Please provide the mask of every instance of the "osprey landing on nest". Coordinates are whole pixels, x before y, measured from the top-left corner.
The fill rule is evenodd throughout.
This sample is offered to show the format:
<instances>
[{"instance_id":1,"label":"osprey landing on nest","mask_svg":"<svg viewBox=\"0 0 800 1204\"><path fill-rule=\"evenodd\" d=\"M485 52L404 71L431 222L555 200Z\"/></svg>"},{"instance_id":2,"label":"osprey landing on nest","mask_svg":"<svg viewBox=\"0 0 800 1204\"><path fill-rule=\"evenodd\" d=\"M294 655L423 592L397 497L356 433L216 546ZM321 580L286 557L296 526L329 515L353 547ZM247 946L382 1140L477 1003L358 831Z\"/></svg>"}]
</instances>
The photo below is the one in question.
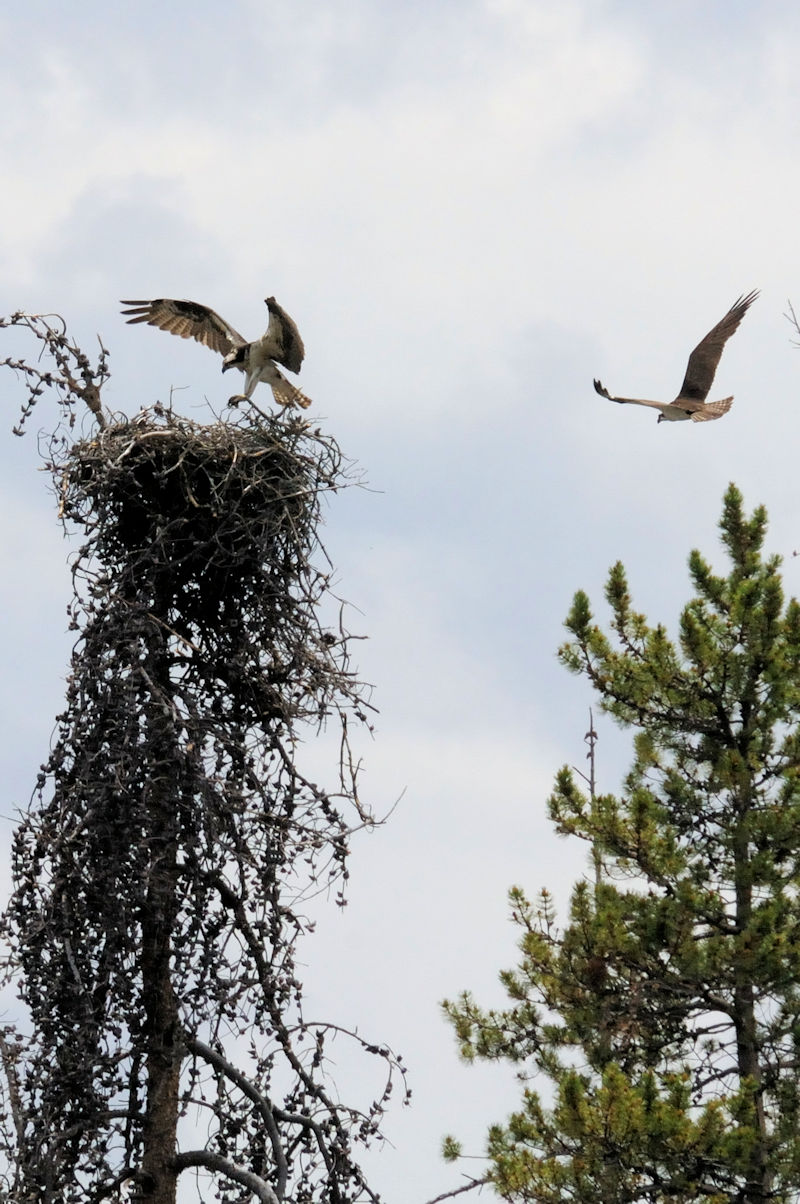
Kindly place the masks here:
<instances>
[{"instance_id":1,"label":"osprey landing on nest","mask_svg":"<svg viewBox=\"0 0 800 1204\"><path fill-rule=\"evenodd\" d=\"M733 400L732 396L710 403L705 400L711 387L726 341L737 329L746 311L758 295L759 290L754 290L736 301L727 313L700 342L690 355L685 377L677 398L672 403L662 403L655 401L612 396L598 379L594 379L594 388L601 396L621 404L635 404L660 410L657 422L691 420L695 422L708 421L719 418L729 411Z\"/></svg>"},{"instance_id":2,"label":"osprey landing on nest","mask_svg":"<svg viewBox=\"0 0 800 1204\"><path fill-rule=\"evenodd\" d=\"M231 404L244 398L250 399L257 384L263 381L271 386L275 402L284 407L309 407L311 401L281 373L276 364L281 364L294 373L299 373L304 356L304 347L296 325L272 296L265 300L269 313L268 330L259 338L250 343L213 310L193 301L161 298L149 301L121 301L122 305L132 307L122 311L130 324L145 323L183 338L192 338L224 356L222 371L236 367L245 373L244 393L231 398Z\"/></svg>"}]
</instances>

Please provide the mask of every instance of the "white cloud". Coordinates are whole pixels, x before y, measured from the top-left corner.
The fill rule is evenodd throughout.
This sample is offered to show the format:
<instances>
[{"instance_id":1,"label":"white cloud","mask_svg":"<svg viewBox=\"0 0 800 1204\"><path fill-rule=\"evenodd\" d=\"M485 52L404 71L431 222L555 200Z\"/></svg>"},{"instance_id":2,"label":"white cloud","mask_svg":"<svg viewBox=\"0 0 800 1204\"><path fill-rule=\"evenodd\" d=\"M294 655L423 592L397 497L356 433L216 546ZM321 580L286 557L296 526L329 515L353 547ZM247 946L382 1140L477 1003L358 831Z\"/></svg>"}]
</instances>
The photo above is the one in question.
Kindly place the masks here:
<instances>
[{"instance_id":1,"label":"white cloud","mask_svg":"<svg viewBox=\"0 0 800 1204\"><path fill-rule=\"evenodd\" d=\"M609 563L625 560L637 606L670 625L689 591L685 555L696 545L722 566L714 524L729 479L772 510L770 549L798 548L794 451L800 364L782 316L787 295L800 304L796 211L799 18L786 3L751 9L722 0L657 8L623 0L558 4L517 0L431 4L356 3L340 13L321 0L280 8L255 1L228 6L143 3L130 11L88 0L79 19L34 2L4 17L4 43L20 48L0 82L5 173L0 209L3 308L62 309L88 346L99 329L113 354L109 404L129 412L186 384L176 403L200 418L205 395L219 408L228 394L217 356L154 331L125 327L115 311L118 296L181 295L210 303L245 333L259 329L265 296L274 292L300 323L308 352L302 379L324 424L362 464L375 491L333 498L324 535L365 642L354 650L380 706L375 743L366 741L364 789L380 811L407 790L390 824L356 846L350 908L323 921L309 956L326 991L365 1029L404 1048L417 1081L418 1110L397 1123L398 1160L382 1163L386 1198L415 1204L454 1179L436 1161L437 1138L447 1129L482 1131L516 1096L504 1078L488 1103L484 1070L460 1071L435 1008L440 995L469 985L491 996L497 970L514 957L503 897L512 880L570 888L584 853L550 834L543 803L561 761L580 762L588 692L556 664L562 621L575 588L587 587L603 622L602 586ZM6 625L0 702L21 790L43 758L66 664L64 547L48 512L23 497L22 466L34 464L29 445L2 441ZM741 291L764 290L724 355L716 384L737 401L722 423L657 427L651 415L604 403L590 388L595 375L615 390L659 397L676 392L691 348ZM627 758L627 739L601 721L600 772L615 785ZM10 426L18 398L10 376L1 382Z\"/></svg>"}]
</instances>

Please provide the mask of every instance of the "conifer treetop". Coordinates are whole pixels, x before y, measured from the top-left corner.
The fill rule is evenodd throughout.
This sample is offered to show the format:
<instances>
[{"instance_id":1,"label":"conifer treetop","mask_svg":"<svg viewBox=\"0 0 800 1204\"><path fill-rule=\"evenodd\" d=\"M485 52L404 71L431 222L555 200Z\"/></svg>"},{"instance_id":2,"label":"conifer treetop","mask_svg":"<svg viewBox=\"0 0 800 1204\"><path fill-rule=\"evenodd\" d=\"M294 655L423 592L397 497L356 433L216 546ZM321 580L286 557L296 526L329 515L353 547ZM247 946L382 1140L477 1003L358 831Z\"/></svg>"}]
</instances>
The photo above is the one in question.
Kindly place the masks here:
<instances>
[{"instance_id":1,"label":"conifer treetop","mask_svg":"<svg viewBox=\"0 0 800 1204\"><path fill-rule=\"evenodd\" d=\"M570 636L558 654L565 667L590 679L605 711L634 733L634 760L618 794L585 792L568 766L559 772L547 807L558 833L583 839L591 848L595 879L576 883L563 929L547 889L532 903L518 886L510 892L512 918L520 933L518 966L500 975L510 1001L505 1009L482 1010L469 993L443 1005L466 1059L510 1060L525 1083L520 1107L488 1133L489 1180L503 1199L541 1204L694 1204L759 1204L796 1199L800 1185L800 1095L796 1088L800 1026L800 839L800 607L783 596L779 557L763 554L768 519L762 506L747 517L740 491L732 484L726 491L720 528L731 569L720 577L697 550L688 559L694 595L680 613L676 638L635 610L625 570L618 562L609 573L605 594L612 615L607 632L596 622L586 593L577 592L565 624ZM461 1150L451 1138L445 1153L455 1159Z\"/></svg>"}]
</instances>

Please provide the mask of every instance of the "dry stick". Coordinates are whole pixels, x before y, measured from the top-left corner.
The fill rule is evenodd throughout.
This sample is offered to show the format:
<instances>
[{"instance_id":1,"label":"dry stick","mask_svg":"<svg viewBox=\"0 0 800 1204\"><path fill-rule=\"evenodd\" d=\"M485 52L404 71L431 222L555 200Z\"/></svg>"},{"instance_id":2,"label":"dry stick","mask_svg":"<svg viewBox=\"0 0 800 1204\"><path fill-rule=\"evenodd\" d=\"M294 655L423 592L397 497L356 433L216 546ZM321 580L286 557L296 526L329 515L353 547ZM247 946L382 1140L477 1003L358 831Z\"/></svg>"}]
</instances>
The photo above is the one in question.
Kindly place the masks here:
<instances>
[{"instance_id":1,"label":"dry stick","mask_svg":"<svg viewBox=\"0 0 800 1204\"><path fill-rule=\"evenodd\" d=\"M263 1093L256 1089L254 1085L224 1057L196 1037L188 1037L186 1041L186 1048L192 1053L202 1058L236 1084L245 1096L253 1102L263 1119L271 1141L277 1172L277 1197L282 1200L285 1194L288 1172L288 1167L281 1140L271 1104Z\"/></svg>"}]
</instances>

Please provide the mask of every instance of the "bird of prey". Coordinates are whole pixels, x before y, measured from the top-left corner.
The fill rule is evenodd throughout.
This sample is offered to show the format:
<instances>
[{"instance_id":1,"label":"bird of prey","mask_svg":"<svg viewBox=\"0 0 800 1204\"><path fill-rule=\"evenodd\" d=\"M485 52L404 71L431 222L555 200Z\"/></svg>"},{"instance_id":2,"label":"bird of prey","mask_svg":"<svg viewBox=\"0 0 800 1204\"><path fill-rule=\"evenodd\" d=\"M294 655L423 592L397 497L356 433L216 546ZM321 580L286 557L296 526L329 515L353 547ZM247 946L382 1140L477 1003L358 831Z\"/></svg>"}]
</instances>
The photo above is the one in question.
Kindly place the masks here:
<instances>
[{"instance_id":1,"label":"bird of prey","mask_svg":"<svg viewBox=\"0 0 800 1204\"><path fill-rule=\"evenodd\" d=\"M308 407L311 401L283 375L276 365L281 364L294 373L299 373L304 356L304 347L295 323L272 296L265 300L269 313L268 327L264 334L251 342L245 339L211 308L193 301L161 298L148 301L121 301L129 324L145 323L183 338L192 338L224 356L222 372L235 367L245 373L244 393L230 399L232 404L244 398L250 399L257 384L262 381L270 385L276 402L283 407Z\"/></svg>"},{"instance_id":2,"label":"bird of prey","mask_svg":"<svg viewBox=\"0 0 800 1204\"><path fill-rule=\"evenodd\" d=\"M691 420L695 422L708 421L719 418L728 412L732 404L733 396L712 402L706 402L725 343L737 329L746 311L759 294L759 290L754 290L736 301L725 315L700 342L690 354L685 377L679 393L672 403L663 403L649 400L612 396L599 380L594 379L594 389L602 396L617 403L642 405L659 410L657 422Z\"/></svg>"}]
</instances>

